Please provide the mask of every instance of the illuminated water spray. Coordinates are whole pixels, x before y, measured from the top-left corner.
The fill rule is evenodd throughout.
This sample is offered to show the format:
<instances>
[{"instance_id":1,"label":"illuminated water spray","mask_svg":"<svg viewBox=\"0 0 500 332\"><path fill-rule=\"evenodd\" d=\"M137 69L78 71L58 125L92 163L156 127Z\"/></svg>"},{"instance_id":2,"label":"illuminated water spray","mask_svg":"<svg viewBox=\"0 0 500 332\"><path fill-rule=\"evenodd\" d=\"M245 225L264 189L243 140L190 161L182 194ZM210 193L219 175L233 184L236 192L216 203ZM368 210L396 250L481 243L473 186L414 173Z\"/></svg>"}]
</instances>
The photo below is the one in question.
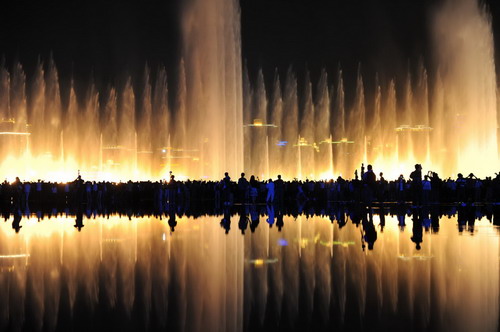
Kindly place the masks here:
<instances>
[{"instance_id":1,"label":"illuminated water spray","mask_svg":"<svg viewBox=\"0 0 500 332\"><path fill-rule=\"evenodd\" d=\"M383 170L389 177L409 173L415 163L422 163L425 170L434 170L445 176L472 172L482 176L498 171L498 124L494 48L490 14L475 0L444 1L431 18L433 63L419 64L416 70L409 70L404 81L376 79L375 89L366 86L361 66L357 73L353 97L346 101L342 68L333 73L321 72L317 82L312 82L309 74L299 78L291 67L281 79L276 70L272 87L266 87L263 71L258 72L254 81L241 66L240 10L237 0L186 1L181 8L182 51L176 76L178 87L167 87L167 71L161 68L152 76L148 67L136 83L131 80L105 91L97 91L92 82L81 97L72 84L64 89L70 94L62 99L57 69L52 59L37 65L32 76L27 78L21 64L17 63L10 68L0 67L0 152L3 157L0 166L0 178L72 180L80 169L84 178L125 180L168 177L169 171L194 178L220 179L226 170L235 178L240 171L266 178L282 174L284 178L331 178L339 175L350 178L362 162L374 164L376 172ZM173 100L168 100L169 88L176 92Z\"/></svg>"}]
</instances>

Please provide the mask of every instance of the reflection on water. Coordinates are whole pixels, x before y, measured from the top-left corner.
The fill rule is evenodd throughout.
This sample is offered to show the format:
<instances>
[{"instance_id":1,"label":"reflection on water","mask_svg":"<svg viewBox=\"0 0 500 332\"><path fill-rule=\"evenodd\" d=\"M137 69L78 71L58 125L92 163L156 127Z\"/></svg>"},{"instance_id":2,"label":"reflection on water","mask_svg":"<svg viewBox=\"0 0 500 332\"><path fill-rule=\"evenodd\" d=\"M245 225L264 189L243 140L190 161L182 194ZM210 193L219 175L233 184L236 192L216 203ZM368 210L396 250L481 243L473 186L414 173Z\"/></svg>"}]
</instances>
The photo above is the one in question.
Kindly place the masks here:
<instances>
[{"instance_id":1,"label":"reflection on water","mask_svg":"<svg viewBox=\"0 0 500 332\"><path fill-rule=\"evenodd\" d=\"M414 330L497 331L499 312L499 247L498 230L485 218L478 220L469 232L459 232L457 217L441 218L438 226L418 217L375 215L359 224L320 217L282 217L280 228L272 217L257 214L242 217L229 215L198 218L176 218L175 232L171 232L168 218L83 218L84 226L79 233L74 218L57 217L39 222L36 218L22 220L22 228L18 234L5 222L0 227L0 330L64 331L69 330L156 330L209 331L330 329L340 327L365 330L402 328L411 324ZM248 232L233 230L227 233L221 228L232 222L241 226L259 220L261 225Z\"/></svg>"}]
</instances>

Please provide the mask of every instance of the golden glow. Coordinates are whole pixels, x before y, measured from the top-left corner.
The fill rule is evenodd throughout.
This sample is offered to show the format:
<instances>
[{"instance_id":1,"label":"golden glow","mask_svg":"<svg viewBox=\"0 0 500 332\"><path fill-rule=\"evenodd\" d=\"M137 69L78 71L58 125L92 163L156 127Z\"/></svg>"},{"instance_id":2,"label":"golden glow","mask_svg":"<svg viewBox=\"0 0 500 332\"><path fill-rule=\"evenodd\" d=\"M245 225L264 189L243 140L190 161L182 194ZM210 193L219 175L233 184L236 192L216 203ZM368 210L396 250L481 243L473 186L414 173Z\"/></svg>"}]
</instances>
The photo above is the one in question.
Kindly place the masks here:
<instances>
[{"instance_id":1,"label":"golden glow","mask_svg":"<svg viewBox=\"0 0 500 332\"><path fill-rule=\"evenodd\" d=\"M22 258L27 258L31 256L28 254L12 254L10 255L0 255L0 259L5 259Z\"/></svg>"},{"instance_id":2,"label":"golden glow","mask_svg":"<svg viewBox=\"0 0 500 332\"><path fill-rule=\"evenodd\" d=\"M264 265L264 260L262 259L255 259L253 262L254 265L256 266L260 266Z\"/></svg>"},{"instance_id":3,"label":"golden glow","mask_svg":"<svg viewBox=\"0 0 500 332\"><path fill-rule=\"evenodd\" d=\"M417 125L413 126L407 125L402 125L394 129L398 132L408 131L415 132L420 132L431 131L433 128L430 127L425 125Z\"/></svg>"},{"instance_id":4,"label":"golden glow","mask_svg":"<svg viewBox=\"0 0 500 332\"><path fill-rule=\"evenodd\" d=\"M22 136L28 136L31 134L27 132L14 132L6 131L2 131L1 133L0 131L0 135L10 135L17 136L15 135Z\"/></svg>"}]
</instances>

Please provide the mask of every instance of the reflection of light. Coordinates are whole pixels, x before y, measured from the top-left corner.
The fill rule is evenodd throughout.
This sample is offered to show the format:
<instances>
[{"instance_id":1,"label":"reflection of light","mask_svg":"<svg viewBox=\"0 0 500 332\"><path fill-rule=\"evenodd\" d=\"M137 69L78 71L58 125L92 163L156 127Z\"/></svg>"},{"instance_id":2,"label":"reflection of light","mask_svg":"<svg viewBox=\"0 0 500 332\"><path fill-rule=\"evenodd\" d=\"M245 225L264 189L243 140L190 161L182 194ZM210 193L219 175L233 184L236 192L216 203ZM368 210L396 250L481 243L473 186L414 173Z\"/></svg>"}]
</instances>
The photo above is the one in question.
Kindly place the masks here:
<instances>
[{"instance_id":1,"label":"reflection of light","mask_svg":"<svg viewBox=\"0 0 500 332\"><path fill-rule=\"evenodd\" d=\"M21 258L26 258L31 256L28 254L13 254L11 255L0 255L0 259L4 259Z\"/></svg>"},{"instance_id":2,"label":"reflection of light","mask_svg":"<svg viewBox=\"0 0 500 332\"><path fill-rule=\"evenodd\" d=\"M23 132L0 132L0 135L10 135L25 136L29 136L30 134L31 133Z\"/></svg>"},{"instance_id":3,"label":"reflection of light","mask_svg":"<svg viewBox=\"0 0 500 332\"><path fill-rule=\"evenodd\" d=\"M105 238L107 239L103 239L103 243L120 243L124 241L125 240L127 239L117 238Z\"/></svg>"},{"instance_id":4,"label":"reflection of light","mask_svg":"<svg viewBox=\"0 0 500 332\"><path fill-rule=\"evenodd\" d=\"M265 264L273 264L278 262L278 259L276 258L272 259L252 259L247 261L248 263L253 265L257 267L260 267L264 265Z\"/></svg>"},{"instance_id":5,"label":"reflection of light","mask_svg":"<svg viewBox=\"0 0 500 332\"><path fill-rule=\"evenodd\" d=\"M279 142L275 145L280 146L286 146L288 143L288 141L277 141Z\"/></svg>"},{"instance_id":6,"label":"reflection of light","mask_svg":"<svg viewBox=\"0 0 500 332\"><path fill-rule=\"evenodd\" d=\"M346 138L342 138L341 140L337 141L332 141L331 144L354 144L354 141L351 141Z\"/></svg>"},{"instance_id":7,"label":"reflection of light","mask_svg":"<svg viewBox=\"0 0 500 332\"><path fill-rule=\"evenodd\" d=\"M257 259L252 262L250 263L252 263L256 266L262 266L264 264L264 260L262 259Z\"/></svg>"},{"instance_id":8,"label":"reflection of light","mask_svg":"<svg viewBox=\"0 0 500 332\"><path fill-rule=\"evenodd\" d=\"M278 241L278 245L283 246L287 246L288 244L288 242L284 239L279 239Z\"/></svg>"},{"instance_id":9,"label":"reflection of light","mask_svg":"<svg viewBox=\"0 0 500 332\"><path fill-rule=\"evenodd\" d=\"M434 129L430 127L425 125L417 125L413 126L407 125L402 125L400 126L395 128L395 131L400 132L406 131L413 132L417 132L430 131Z\"/></svg>"},{"instance_id":10,"label":"reflection of light","mask_svg":"<svg viewBox=\"0 0 500 332\"><path fill-rule=\"evenodd\" d=\"M270 127L277 128L277 126L273 124L265 123L264 123L262 119L254 119L253 123L245 125L243 126L246 127Z\"/></svg>"},{"instance_id":11,"label":"reflection of light","mask_svg":"<svg viewBox=\"0 0 500 332\"><path fill-rule=\"evenodd\" d=\"M355 242L353 241L320 241L320 244L327 247L338 246L347 247L350 245L355 245Z\"/></svg>"},{"instance_id":12,"label":"reflection of light","mask_svg":"<svg viewBox=\"0 0 500 332\"><path fill-rule=\"evenodd\" d=\"M435 256L431 255L430 256L422 255L414 255L408 256L404 254L399 254L401 255L396 256L400 259L404 261L408 261L413 259L416 260L420 260L420 261L432 259Z\"/></svg>"},{"instance_id":13,"label":"reflection of light","mask_svg":"<svg viewBox=\"0 0 500 332\"><path fill-rule=\"evenodd\" d=\"M165 241L166 241L166 235L164 232L162 235L162 240Z\"/></svg>"},{"instance_id":14,"label":"reflection of light","mask_svg":"<svg viewBox=\"0 0 500 332\"><path fill-rule=\"evenodd\" d=\"M10 272L14 271L15 267L16 266L8 266L6 267L0 267L0 272Z\"/></svg>"}]
</instances>

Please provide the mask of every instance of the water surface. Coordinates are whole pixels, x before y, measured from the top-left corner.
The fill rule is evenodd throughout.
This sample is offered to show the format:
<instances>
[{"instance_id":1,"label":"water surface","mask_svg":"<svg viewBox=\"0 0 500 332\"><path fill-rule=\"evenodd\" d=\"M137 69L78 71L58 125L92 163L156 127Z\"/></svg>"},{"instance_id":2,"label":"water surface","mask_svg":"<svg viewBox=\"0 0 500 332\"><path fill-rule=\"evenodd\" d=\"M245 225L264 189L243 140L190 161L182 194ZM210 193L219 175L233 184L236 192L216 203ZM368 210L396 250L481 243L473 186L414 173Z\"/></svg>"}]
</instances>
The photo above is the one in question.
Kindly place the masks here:
<instances>
[{"instance_id":1,"label":"water surface","mask_svg":"<svg viewBox=\"0 0 500 332\"><path fill-rule=\"evenodd\" d=\"M281 231L269 216L259 215L260 226L237 229L243 220L238 216L230 217L231 229L225 234L229 222L222 217L177 218L174 233L166 218L121 218L117 216L83 219L84 226L79 232L72 217L58 217L39 221L35 218L23 219L18 234L7 221L0 226L0 330L64 331L69 330L163 330L195 331L290 330L345 328L351 330L379 330L409 328L417 330L494 331L498 328L499 308L499 246L498 229L483 217L471 224L460 227L456 216L442 218L436 222L404 215L386 216L384 221L377 215L356 225L348 219L346 225L325 217L284 217Z\"/></svg>"}]
</instances>

